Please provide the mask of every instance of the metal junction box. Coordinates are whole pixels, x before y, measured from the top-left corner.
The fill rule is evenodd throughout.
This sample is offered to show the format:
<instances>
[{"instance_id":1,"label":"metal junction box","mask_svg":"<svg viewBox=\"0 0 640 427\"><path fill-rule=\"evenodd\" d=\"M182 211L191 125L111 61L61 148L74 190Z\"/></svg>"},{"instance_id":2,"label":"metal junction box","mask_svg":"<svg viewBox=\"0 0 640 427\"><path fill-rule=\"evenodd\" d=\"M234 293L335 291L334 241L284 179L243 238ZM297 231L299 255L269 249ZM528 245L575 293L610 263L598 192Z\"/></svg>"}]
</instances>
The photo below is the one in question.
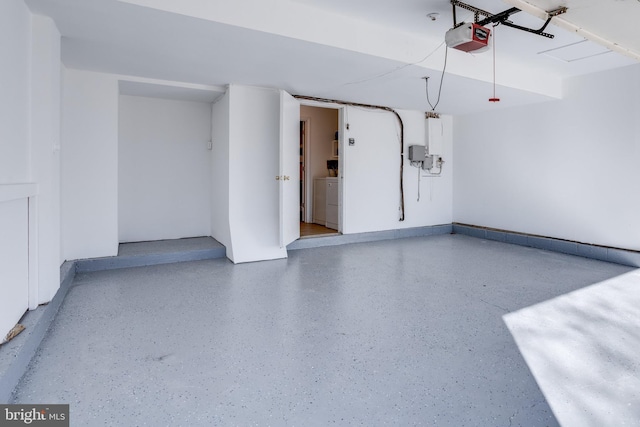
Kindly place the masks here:
<instances>
[{"instance_id":1,"label":"metal junction box","mask_svg":"<svg viewBox=\"0 0 640 427\"><path fill-rule=\"evenodd\" d=\"M425 146L415 145L413 145L409 147L409 160L413 162L415 161L419 161L420 162L424 161L426 154Z\"/></svg>"}]
</instances>

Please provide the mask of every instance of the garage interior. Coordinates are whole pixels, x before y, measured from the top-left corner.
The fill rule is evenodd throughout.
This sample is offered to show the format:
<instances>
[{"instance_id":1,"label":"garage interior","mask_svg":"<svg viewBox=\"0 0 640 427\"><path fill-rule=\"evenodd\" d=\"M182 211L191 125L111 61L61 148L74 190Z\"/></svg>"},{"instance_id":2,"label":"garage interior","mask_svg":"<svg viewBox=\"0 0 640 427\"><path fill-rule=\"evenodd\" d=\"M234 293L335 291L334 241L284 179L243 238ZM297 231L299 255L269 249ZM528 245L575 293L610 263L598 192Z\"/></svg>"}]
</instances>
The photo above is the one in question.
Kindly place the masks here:
<instances>
[{"instance_id":1,"label":"garage interior","mask_svg":"<svg viewBox=\"0 0 640 427\"><path fill-rule=\"evenodd\" d=\"M293 0L226 2L142 0L7 0L0 5L0 92L0 237L0 373L0 403L69 403L73 424L298 425L352 424L447 425L632 425L640 418L637 339L640 253L640 198L635 196L640 152L640 35L635 24L640 17L640 2L612 0L431 0L383 1ZM305 237L305 223L326 227L332 232Z\"/></svg>"}]
</instances>

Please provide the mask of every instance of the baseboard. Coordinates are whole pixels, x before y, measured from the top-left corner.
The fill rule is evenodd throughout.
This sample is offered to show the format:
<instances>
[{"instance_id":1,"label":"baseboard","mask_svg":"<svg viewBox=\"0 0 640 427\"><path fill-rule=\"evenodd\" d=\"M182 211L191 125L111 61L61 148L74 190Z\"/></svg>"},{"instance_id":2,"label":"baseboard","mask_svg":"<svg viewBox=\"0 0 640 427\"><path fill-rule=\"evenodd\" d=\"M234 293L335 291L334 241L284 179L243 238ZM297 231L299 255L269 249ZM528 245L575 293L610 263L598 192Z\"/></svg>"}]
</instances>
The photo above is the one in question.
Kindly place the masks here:
<instances>
[{"instance_id":1,"label":"baseboard","mask_svg":"<svg viewBox=\"0 0 640 427\"><path fill-rule=\"evenodd\" d=\"M13 391L28 368L31 361L36 354L59 309L63 302L76 274L76 265L75 261L63 263L60 269L61 284L52 301L39 307L35 310L27 311L19 322L27 327L22 333L9 342L4 344L0 348L0 402L8 403Z\"/></svg>"},{"instance_id":2,"label":"baseboard","mask_svg":"<svg viewBox=\"0 0 640 427\"><path fill-rule=\"evenodd\" d=\"M590 244L554 238L510 231L496 229L466 224L452 223L453 233L518 245L584 257L633 267L640 267L640 252L624 249Z\"/></svg>"}]
</instances>

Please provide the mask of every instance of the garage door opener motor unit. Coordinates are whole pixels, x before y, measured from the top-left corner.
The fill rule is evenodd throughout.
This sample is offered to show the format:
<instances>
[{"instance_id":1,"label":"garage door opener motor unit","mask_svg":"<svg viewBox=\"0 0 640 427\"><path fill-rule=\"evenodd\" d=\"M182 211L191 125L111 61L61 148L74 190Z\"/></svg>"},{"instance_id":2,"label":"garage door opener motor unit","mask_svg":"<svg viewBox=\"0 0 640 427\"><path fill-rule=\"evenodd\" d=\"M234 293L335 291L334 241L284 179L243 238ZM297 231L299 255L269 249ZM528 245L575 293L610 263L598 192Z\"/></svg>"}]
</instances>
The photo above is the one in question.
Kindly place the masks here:
<instances>
[{"instance_id":1,"label":"garage door opener motor unit","mask_svg":"<svg viewBox=\"0 0 640 427\"><path fill-rule=\"evenodd\" d=\"M489 41L491 30L476 23L463 23L457 27L448 30L445 36L445 40L447 47L454 48L466 52L475 52L479 53L489 49Z\"/></svg>"},{"instance_id":2,"label":"garage door opener motor unit","mask_svg":"<svg viewBox=\"0 0 640 427\"><path fill-rule=\"evenodd\" d=\"M453 27L445 33L445 40L446 46L466 52L481 52L489 49L489 40L491 36L491 30L485 26L490 24L499 25L499 24L548 38L554 38L554 35L544 32L553 17L566 13L567 7L561 7L546 13L547 18L541 28L537 29L533 29L516 24L510 20L511 16L521 11L520 9L513 7L496 14L491 13L470 5L459 0L450 0L452 5L453 23ZM474 23L457 23L456 12L457 7L474 13Z\"/></svg>"}]
</instances>

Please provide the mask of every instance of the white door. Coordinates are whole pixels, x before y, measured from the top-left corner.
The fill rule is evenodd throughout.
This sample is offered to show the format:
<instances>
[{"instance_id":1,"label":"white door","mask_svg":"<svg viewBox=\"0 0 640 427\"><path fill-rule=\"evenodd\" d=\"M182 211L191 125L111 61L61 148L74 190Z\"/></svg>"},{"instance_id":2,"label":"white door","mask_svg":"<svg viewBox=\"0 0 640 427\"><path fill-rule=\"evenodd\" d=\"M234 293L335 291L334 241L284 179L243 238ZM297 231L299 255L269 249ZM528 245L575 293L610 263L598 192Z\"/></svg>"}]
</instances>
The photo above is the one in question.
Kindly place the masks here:
<instances>
[{"instance_id":1,"label":"white door","mask_svg":"<svg viewBox=\"0 0 640 427\"><path fill-rule=\"evenodd\" d=\"M300 237L300 190L299 186L300 178L299 160L300 140L300 106L298 101L285 91L280 91L280 137L279 194L280 246L284 247Z\"/></svg>"}]
</instances>

